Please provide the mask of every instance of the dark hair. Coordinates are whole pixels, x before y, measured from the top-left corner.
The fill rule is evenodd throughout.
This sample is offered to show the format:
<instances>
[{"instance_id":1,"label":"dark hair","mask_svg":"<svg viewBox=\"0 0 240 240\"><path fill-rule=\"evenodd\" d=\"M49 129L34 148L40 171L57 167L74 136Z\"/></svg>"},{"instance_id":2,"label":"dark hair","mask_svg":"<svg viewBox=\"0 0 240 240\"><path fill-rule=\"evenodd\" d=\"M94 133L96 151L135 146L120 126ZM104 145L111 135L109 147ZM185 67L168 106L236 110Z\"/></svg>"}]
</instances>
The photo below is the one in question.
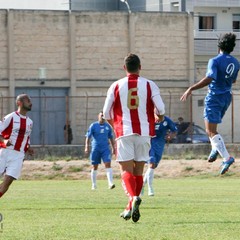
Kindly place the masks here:
<instances>
[{"instance_id":1,"label":"dark hair","mask_svg":"<svg viewBox=\"0 0 240 240\"><path fill-rule=\"evenodd\" d=\"M232 52L235 46L236 35L232 33L226 33L222 35L221 35L218 40L218 46L223 52L230 53Z\"/></svg>"},{"instance_id":2,"label":"dark hair","mask_svg":"<svg viewBox=\"0 0 240 240\"><path fill-rule=\"evenodd\" d=\"M131 53L127 55L124 60L124 63L126 67L126 70L130 73L134 73L138 71L140 67L140 60L138 56L134 54Z\"/></svg>"},{"instance_id":3,"label":"dark hair","mask_svg":"<svg viewBox=\"0 0 240 240\"><path fill-rule=\"evenodd\" d=\"M18 101L23 102L23 101L25 98L29 98L30 97L26 94L21 94L17 96L16 99L16 103L18 106Z\"/></svg>"}]
</instances>

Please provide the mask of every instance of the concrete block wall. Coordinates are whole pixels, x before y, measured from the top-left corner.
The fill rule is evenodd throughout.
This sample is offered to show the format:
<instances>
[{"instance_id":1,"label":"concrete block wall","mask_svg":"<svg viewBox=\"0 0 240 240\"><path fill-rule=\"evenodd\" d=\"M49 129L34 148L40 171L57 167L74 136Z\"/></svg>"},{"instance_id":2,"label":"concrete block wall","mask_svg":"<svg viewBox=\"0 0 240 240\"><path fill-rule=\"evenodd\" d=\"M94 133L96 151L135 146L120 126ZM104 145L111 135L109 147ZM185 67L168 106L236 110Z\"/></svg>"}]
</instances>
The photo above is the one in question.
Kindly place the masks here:
<instances>
[{"instance_id":1,"label":"concrete block wall","mask_svg":"<svg viewBox=\"0 0 240 240\"><path fill-rule=\"evenodd\" d=\"M44 87L48 88L65 87L69 88L70 96L75 99L69 104L71 125L76 139L82 138L89 123L84 120L83 116L89 114L88 120L96 119L96 115L103 105L107 90L111 83L125 75L123 68L123 60L127 53L134 52L140 56L142 63L142 75L156 82L161 89L162 95L166 96L166 111L175 121L180 114L188 121L190 115L188 102L183 104L179 102L179 96L189 84L189 77L192 70L190 66L193 50L190 43L193 37L193 29L190 27L194 17L186 13L160 13L142 12L129 14L125 12L84 12L21 10L0 11L0 58L6 61L0 61L0 86L4 93L8 92L8 96L14 96L16 87L41 88L39 77L39 68L46 67L46 79ZM85 109L87 99L79 98L80 96L100 96L99 100L90 100L87 107L91 109ZM169 91L174 91L177 97L169 101ZM10 104L9 111L15 110L14 102Z\"/></svg>"}]
</instances>

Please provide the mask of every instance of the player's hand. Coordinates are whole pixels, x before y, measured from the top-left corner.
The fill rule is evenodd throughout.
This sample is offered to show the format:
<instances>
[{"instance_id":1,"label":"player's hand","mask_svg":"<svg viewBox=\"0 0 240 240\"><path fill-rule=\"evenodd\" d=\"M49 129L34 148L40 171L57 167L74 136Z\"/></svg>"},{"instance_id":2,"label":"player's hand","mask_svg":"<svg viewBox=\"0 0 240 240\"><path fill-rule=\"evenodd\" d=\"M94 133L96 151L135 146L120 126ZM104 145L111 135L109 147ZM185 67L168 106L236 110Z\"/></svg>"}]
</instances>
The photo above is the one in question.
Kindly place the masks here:
<instances>
[{"instance_id":1,"label":"player's hand","mask_svg":"<svg viewBox=\"0 0 240 240\"><path fill-rule=\"evenodd\" d=\"M88 147L88 146L86 146L84 151L85 151L86 156L89 152Z\"/></svg>"},{"instance_id":2,"label":"player's hand","mask_svg":"<svg viewBox=\"0 0 240 240\"><path fill-rule=\"evenodd\" d=\"M166 135L165 140L169 142L172 138L171 137L170 135Z\"/></svg>"},{"instance_id":3,"label":"player's hand","mask_svg":"<svg viewBox=\"0 0 240 240\"><path fill-rule=\"evenodd\" d=\"M188 88L182 96L181 95L180 101L186 101L189 96L190 96L192 92L190 88L189 89Z\"/></svg>"},{"instance_id":4,"label":"player's hand","mask_svg":"<svg viewBox=\"0 0 240 240\"><path fill-rule=\"evenodd\" d=\"M11 140L9 139L4 139L3 141L6 146L10 146L13 145Z\"/></svg>"},{"instance_id":5,"label":"player's hand","mask_svg":"<svg viewBox=\"0 0 240 240\"><path fill-rule=\"evenodd\" d=\"M112 150L112 154L115 155L116 155L116 147L114 145L114 148Z\"/></svg>"},{"instance_id":6,"label":"player's hand","mask_svg":"<svg viewBox=\"0 0 240 240\"><path fill-rule=\"evenodd\" d=\"M29 147L27 151L27 155L28 153L31 157L32 156L34 155L34 151L33 148Z\"/></svg>"}]
</instances>

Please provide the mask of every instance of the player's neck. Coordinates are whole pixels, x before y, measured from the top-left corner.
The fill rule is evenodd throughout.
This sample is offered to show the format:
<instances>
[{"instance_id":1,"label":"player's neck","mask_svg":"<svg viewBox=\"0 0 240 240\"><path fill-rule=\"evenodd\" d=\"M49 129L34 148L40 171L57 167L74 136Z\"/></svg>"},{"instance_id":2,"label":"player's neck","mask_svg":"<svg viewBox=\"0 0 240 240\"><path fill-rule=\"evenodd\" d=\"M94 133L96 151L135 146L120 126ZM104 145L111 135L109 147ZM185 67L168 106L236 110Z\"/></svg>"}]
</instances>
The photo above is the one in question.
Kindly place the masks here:
<instances>
[{"instance_id":1,"label":"player's neck","mask_svg":"<svg viewBox=\"0 0 240 240\"><path fill-rule=\"evenodd\" d=\"M18 109L18 111L17 112L21 115L26 116L27 115L27 111L22 109Z\"/></svg>"}]
</instances>

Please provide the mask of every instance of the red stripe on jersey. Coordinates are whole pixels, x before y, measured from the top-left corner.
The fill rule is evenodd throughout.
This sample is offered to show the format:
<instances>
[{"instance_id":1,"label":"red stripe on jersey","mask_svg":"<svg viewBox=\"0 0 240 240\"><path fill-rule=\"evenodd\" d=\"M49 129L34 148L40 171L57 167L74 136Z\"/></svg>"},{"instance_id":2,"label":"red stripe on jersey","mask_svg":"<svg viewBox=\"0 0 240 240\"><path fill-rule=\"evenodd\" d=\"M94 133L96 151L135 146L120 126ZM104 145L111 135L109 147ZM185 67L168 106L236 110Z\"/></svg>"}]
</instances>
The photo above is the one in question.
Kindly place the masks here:
<instances>
[{"instance_id":1,"label":"red stripe on jersey","mask_svg":"<svg viewBox=\"0 0 240 240\"><path fill-rule=\"evenodd\" d=\"M13 118L12 118L7 128L3 131L2 131L1 135L2 135L4 139L9 139L12 132L13 126ZM0 147L6 148L6 145L4 143L0 143Z\"/></svg>"},{"instance_id":2,"label":"red stripe on jersey","mask_svg":"<svg viewBox=\"0 0 240 240\"><path fill-rule=\"evenodd\" d=\"M149 81L147 84L147 104L146 109L149 125L149 134L150 136L154 136L155 134L155 118L153 113L154 111L154 104L151 97L152 95L151 87L150 86Z\"/></svg>"},{"instance_id":3,"label":"red stripe on jersey","mask_svg":"<svg viewBox=\"0 0 240 240\"><path fill-rule=\"evenodd\" d=\"M18 135L14 148L14 150L20 151L21 145L23 141L26 130L26 120L25 118L21 118L20 116L20 127Z\"/></svg>"},{"instance_id":4,"label":"red stripe on jersey","mask_svg":"<svg viewBox=\"0 0 240 240\"><path fill-rule=\"evenodd\" d=\"M24 152L26 152L28 150L29 146L27 145L29 145L29 141L30 137L28 135L27 140L24 148Z\"/></svg>"},{"instance_id":5,"label":"red stripe on jersey","mask_svg":"<svg viewBox=\"0 0 240 240\"><path fill-rule=\"evenodd\" d=\"M139 76L135 74L130 74L128 77L128 105L130 113L132 126L133 133L137 133L137 134L141 135L141 128L138 111L138 105L139 103L137 102L138 96L138 88L137 90L138 78Z\"/></svg>"},{"instance_id":6,"label":"red stripe on jersey","mask_svg":"<svg viewBox=\"0 0 240 240\"><path fill-rule=\"evenodd\" d=\"M122 136L123 134L123 126L122 117L123 115L121 103L119 90L119 86L117 84L116 87L114 91L114 96L115 96L113 112L114 114L114 128L116 133L116 137Z\"/></svg>"}]
</instances>

